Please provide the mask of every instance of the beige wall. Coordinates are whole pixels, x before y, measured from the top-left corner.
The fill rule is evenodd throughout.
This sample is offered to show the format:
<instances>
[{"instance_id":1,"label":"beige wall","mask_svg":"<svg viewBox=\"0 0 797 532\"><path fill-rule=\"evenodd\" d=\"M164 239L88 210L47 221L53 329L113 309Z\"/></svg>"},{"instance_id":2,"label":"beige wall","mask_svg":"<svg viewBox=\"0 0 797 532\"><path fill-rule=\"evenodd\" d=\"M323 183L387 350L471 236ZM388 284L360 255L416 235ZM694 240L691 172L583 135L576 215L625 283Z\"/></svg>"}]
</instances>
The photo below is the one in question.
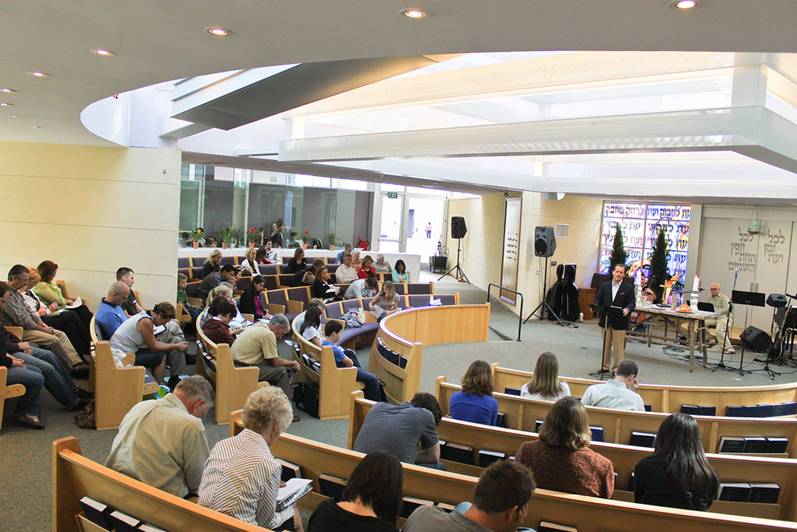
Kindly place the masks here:
<instances>
[{"instance_id":1,"label":"beige wall","mask_svg":"<svg viewBox=\"0 0 797 532\"><path fill-rule=\"evenodd\" d=\"M504 214L504 201L503 194L497 193L469 199L448 200L448 221L454 216L464 216L468 231L462 241L462 267L471 283L486 290L488 283L500 283L500 277ZM449 256L449 269L456 263L457 240L450 238L450 224L447 224L447 244Z\"/></svg>"},{"instance_id":2,"label":"beige wall","mask_svg":"<svg viewBox=\"0 0 797 532\"><path fill-rule=\"evenodd\" d=\"M159 301L174 301L175 295L179 194L180 151L173 149L131 149L45 144L0 142L0 188L3 199L0 215L0 277L4 278L9 268L16 263L34 266L45 259L54 260L60 267L57 278L65 280L71 293L81 295L94 310L114 279L116 269L123 265L133 268L137 275L136 288L147 308Z\"/></svg>"},{"instance_id":3,"label":"beige wall","mask_svg":"<svg viewBox=\"0 0 797 532\"><path fill-rule=\"evenodd\" d=\"M534 227L541 225L570 224L569 237L557 239L557 249L551 261L577 264L577 286L582 287L589 286L593 274L596 270L598 258L598 245L603 201L597 198L567 195L560 201L542 199L542 194L526 191L522 196L522 205L518 289L525 297L524 313L528 314L540 301L543 290L543 277L544 259L535 257L533 249ZM504 212L504 194L491 194L477 199L449 200L449 216L465 216L468 227L468 233L462 243L466 251L463 268L473 284L486 289L488 282L498 283L500 278ZM449 239L449 253L453 260L456 250L456 241ZM549 268L548 287L555 281L555 268Z\"/></svg>"}]
</instances>

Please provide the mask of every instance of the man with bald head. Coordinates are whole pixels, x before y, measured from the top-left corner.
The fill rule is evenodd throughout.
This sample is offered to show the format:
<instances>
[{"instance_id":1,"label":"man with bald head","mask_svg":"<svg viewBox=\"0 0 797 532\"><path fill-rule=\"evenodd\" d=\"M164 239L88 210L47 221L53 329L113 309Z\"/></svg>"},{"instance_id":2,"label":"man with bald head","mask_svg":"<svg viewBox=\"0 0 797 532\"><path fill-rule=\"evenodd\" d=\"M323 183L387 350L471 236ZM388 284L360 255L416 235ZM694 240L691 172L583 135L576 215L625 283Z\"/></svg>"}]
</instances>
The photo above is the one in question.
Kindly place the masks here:
<instances>
[{"instance_id":1,"label":"man with bald head","mask_svg":"<svg viewBox=\"0 0 797 532\"><path fill-rule=\"evenodd\" d=\"M730 338L726 339L727 333L727 328L732 327L733 319L730 307L730 302L728 296L720 292L720 284L714 281L710 286L710 291L711 295L709 301L714 307L714 309L719 315L716 320L706 320L706 328L716 327L716 340L720 348L723 349L725 354L733 354L735 351L731 343Z\"/></svg>"},{"instance_id":2,"label":"man with bald head","mask_svg":"<svg viewBox=\"0 0 797 532\"><path fill-rule=\"evenodd\" d=\"M95 315L95 321L103 339L108 340L112 337L117 328L127 319L123 305L127 300L130 293L130 288L124 281L116 281L110 287L106 297L103 298Z\"/></svg>"}]
</instances>

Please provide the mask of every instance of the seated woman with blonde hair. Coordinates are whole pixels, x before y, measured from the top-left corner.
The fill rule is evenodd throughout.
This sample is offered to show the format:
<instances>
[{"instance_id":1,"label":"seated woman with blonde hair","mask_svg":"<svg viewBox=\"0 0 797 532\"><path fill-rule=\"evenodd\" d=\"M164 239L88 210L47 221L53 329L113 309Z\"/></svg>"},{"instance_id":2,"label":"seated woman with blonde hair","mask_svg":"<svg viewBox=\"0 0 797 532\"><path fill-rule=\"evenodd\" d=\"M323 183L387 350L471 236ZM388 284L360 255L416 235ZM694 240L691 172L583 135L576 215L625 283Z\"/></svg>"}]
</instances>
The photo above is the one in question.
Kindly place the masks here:
<instances>
[{"instance_id":1,"label":"seated woman with blonde hair","mask_svg":"<svg viewBox=\"0 0 797 532\"><path fill-rule=\"evenodd\" d=\"M522 444L515 457L516 461L526 466L531 470L539 488L569 493L606 498L612 498L614 486L614 471L612 462L589 448L591 435L586 408L574 397L566 397L557 401L548 412L539 433L539 440L526 442Z\"/></svg>"},{"instance_id":2,"label":"seated woman with blonde hair","mask_svg":"<svg viewBox=\"0 0 797 532\"><path fill-rule=\"evenodd\" d=\"M493 387L492 372L488 362L478 360L471 363L461 381L462 391L455 392L450 399L450 414L454 419L488 425L495 425L497 420L498 408L497 400L492 397Z\"/></svg>"},{"instance_id":3,"label":"seated woman with blonde hair","mask_svg":"<svg viewBox=\"0 0 797 532\"><path fill-rule=\"evenodd\" d=\"M559 380L559 367L557 358L553 353L545 352L538 357L533 375L532 380L521 387L521 396L530 399L555 401L563 397L571 396L571 394L568 384Z\"/></svg>"}]
</instances>

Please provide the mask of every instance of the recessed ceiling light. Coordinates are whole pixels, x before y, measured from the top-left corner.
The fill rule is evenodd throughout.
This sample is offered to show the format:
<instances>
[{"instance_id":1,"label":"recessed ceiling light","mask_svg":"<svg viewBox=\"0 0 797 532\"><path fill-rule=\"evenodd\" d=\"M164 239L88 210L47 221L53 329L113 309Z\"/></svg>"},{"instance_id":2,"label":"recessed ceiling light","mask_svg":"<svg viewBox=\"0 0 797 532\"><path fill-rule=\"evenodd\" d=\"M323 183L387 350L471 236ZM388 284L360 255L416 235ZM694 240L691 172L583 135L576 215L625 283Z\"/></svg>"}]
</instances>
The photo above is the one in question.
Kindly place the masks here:
<instances>
[{"instance_id":1,"label":"recessed ceiling light","mask_svg":"<svg viewBox=\"0 0 797 532\"><path fill-rule=\"evenodd\" d=\"M46 73L41 71L30 71L32 72L28 72L28 74L34 77L39 78L45 78L50 76Z\"/></svg>"},{"instance_id":2,"label":"recessed ceiling light","mask_svg":"<svg viewBox=\"0 0 797 532\"><path fill-rule=\"evenodd\" d=\"M13 104L9 102L0 102L0 107L9 107L13 106Z\"/></svg>"},{"instance_id":3,"label":"recessed ceiling light","mask_svg":"<svg viewBox=\"0 0 797 532\"><path fill-rule=\"evenodd\" d=\"M694 8L697 4L697 0L674 0L670 2L670 6L679 9L684 10L688 10Z\"/></svg>"},{"instance_id":4,"label":"recessed ceiling light","mask_svg":"<svg viewBox=\"0 0 797 532\"><path fill-rule=\"evenodd\" d=\"M91 52L96 55L102 57L111 57L116 55L117 54L113 51L106 49L102 48L98 48L96 49L92 49Z\"/></svg>"},{"instance_id":5,"label":"recessed ceiling light","mask_svg":"<svg viewBox=\"0 0 797 532\"><path fill-rule=\"evenodd\" d=\"M232 35L232 31L222 27L216 26L205 27L205 31L210 34L217 37L227 37Z\"/></svg>"},{"instance_id":6,"label":"recessed ceiling light","mask_svg":"<svg viewBox=\"0 0 797 532\"><path fill-rule=\"evenodd\" d=\"M9 94L13 94L18 92L17 90L10 88L6 87L2 87L1 89L0 87L0 92Z\"/></svg>"},{"instance_id":7,"label":"recessed ceiling light","mask_svg":"<svg viewBox=\"0 0 797 532\"><path fill-rule=\"evenodd\" d=\"M416 7L409 7L404 9L399 12L406 17L413 19L421 19L429 17L431 14L430 12L422 8Z\"/></svg>"},{"instance_id":8,"label":"recessed ceiling light","mask_svg":"<svg viewBox=\"0 0 797 532\"><path fill-rule=\"evenodd\" d=\"M41 129L41 126L37 125L36 125L31 126L35 129Z\"/></svg>"},{"instance_id":9,"label":"recessed ceiling light","mask_svg":"<svg viewBox=\"0 0 797 532\"><path fill-rule=\"evenodd\" d=\"M15 119L19 118L18 115L10 115L10 118Z\"/></svg>"}]
</instances>

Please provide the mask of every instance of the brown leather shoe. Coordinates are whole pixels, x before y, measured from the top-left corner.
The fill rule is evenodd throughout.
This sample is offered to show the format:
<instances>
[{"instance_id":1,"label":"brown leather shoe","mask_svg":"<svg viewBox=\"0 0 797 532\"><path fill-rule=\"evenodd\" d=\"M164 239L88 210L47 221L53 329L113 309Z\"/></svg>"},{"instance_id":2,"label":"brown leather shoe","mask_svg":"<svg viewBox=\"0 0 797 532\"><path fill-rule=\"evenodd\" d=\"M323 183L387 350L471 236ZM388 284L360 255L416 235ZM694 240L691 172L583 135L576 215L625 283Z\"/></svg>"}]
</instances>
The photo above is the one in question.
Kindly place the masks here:
<instances>
[{"instance_id":1,"label":"brown leather shoe","mask_svg":"<svg viewBox=\"0 0 797 532\"><path fill-rule=\"evenodd\" d=\"M15 417L15 419L18 423L33 429L41 430L45 428L45 425L41 421L37 421L27 415L22 414Z\"/></svg>"}]
</instances>

